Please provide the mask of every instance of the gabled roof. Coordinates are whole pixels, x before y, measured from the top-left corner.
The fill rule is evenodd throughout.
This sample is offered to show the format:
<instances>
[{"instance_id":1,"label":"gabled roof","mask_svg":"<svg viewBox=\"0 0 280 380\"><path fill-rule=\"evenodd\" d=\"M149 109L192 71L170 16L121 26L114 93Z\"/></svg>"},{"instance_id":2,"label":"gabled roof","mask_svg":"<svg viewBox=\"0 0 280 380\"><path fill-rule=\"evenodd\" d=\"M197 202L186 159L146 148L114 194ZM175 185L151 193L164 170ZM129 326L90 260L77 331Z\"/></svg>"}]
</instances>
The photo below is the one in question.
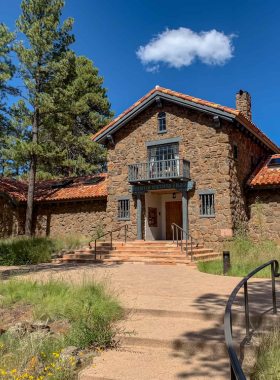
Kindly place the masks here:
<instances>
[{"instance_id":1,"label":"gabled roof","mask_svg":"<svg viewBox=\"0 0 280 380\"><path fill-rule=\"evenodd\" d=\"M255 169L248 179L245 184L247 188L261 188L280 187L280 167L274 166L268 166L269 162L270 162L271 158L280 158L280 154L275 154L277 155L273 155L262 157L260 161Z\"/></svg>"},{"instance_id":2,"label":"gabled roof","mask_svg":"<svg viewBox=\"0 0 280 380\"><path fill-rule=\"evenodd\" d=\"M99 174L95 175L81 177L57 179L53 180L37 181L35 185L35 195L34 199L35 203L51 202L89 199L102 198L107 196L107 174ZM11 178L2 177L0 180L0 194L9 199L14 203L24 203L27 201L28 181L19 180ZM61 188L53 188L54 185L68 180L73 180L73 183ZM100 181L94 184L86 184L83 182L96 177L100 177Z\"/></svg>"},{"instance_id":3,"label":"gabled roof","mask_svg":"<svg viewBox=\"0 0 280 380\"><path fill-rule=\"evenodd\" d=\"M247 117L240 111L235 109L223 106L212 102L206 101L187 95L157 86L156 88L152 90L146 95L139 100L115 119L95 134L92 138L95 142L103 143L108 135L116 131L129 121L146 107L153 103L157 97L182 104L182 105L186 106L227 119L232 121L235 120L245 126L253 134L267 145L274 153L280 153L280 148L271 140Z\"/></svg>"}]
</instances>

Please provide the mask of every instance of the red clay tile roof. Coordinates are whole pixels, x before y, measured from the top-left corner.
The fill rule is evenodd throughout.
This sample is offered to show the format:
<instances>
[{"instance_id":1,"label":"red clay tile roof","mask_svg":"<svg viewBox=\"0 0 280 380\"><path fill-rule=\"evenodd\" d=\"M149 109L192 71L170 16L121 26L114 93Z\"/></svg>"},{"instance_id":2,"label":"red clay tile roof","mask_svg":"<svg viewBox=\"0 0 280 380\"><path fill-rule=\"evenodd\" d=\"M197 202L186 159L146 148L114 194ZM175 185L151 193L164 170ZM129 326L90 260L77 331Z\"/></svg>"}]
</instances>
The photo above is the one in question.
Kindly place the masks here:
<instances>
[{"instance_id":1,"label":"red clay tile roof","mask_svg":"<svg viewBox=\"0 0 280 380\"><path fill-rule=\"evenodd\" d=\"M36 182L35 189L35 195L34 200L36 203L47 202L51 202L71 200L91 199L103 197L107 197L107 174L98 174L89 176L73 178L68 178L40 181ZM6 194L16 201L19 202L26 202L27 198L28 185L28 181L19 180L11 178L2 177L0 180L0 191ZM72 179L73 183L63 188L52 188L53 185L62 181L66 181ZM84 184L85 181L94 177L101 177L101 180L95 184Z\"/></svg>"},{"instance_id":2,"label":"red clay tile roof","mask_svg":"<svg viewBox=\"0 0 280 380\"><path fill-rule=\"evenodd\" d=\"M22 202L26 201L26 199L28 188L28 182L26 181L14 179L12 178L0 177L0 191L4 193L12 198L18 202Z\"/></svg>"},{"instance_id":3,"label":"red clay tile roof","mask_svg":"<svg viewBox=\"0 0 280 380\"><path fill-rule=\"evenodd\" d=\"M249 125L254 133L261 138L268 140L275 150L280 152L280 148L261 131L252 121L239 110L219 105L215 103L202 100L197 98L160 87L156 87L120 115L115 119L95 134L92 138L93 140L109 128L144 101L148 98L155 92L157 91L173 96L193 102L199 104L213 108L232 114L236 116L236 120L243 124Z\"/></svg>"},{"instance_id":4,"label":"red clay tile roof","mask_svg":"<svg viewBox=\"0 0 280 380\"><path fill-rule=\"evenodd\" d=\"M272 187L276 185L280 186L280 165L277 169L277 167L270 166L269 168L268 164L271 158L280 158L280 154L278 154L274 155L266 156L262 158L257 166L246 183L246 187L256 188L261 187Z\"/></svg>"}]
</instances>

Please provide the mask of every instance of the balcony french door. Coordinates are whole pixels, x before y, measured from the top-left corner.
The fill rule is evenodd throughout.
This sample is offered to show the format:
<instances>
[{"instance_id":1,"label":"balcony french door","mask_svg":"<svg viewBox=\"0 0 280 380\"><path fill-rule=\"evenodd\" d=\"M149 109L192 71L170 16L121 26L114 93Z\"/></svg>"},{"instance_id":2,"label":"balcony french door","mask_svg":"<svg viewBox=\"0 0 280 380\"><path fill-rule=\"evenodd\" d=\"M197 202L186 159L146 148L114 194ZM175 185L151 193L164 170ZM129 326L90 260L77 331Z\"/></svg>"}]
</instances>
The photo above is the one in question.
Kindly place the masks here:
<instances>
[{"instance_id":1,"label":"balcony french door","mask_svg":"<svg viewBox=\"0 0 280 380\"><path fill-rule=\"evenodd\" d=\"M167 144L169 145L164 145L149 147L148 152L148 171L149 169L148 177L152 179L155 178L168 178L175 177L179 176L179 144Z\"/></svg>"}]
</instances>

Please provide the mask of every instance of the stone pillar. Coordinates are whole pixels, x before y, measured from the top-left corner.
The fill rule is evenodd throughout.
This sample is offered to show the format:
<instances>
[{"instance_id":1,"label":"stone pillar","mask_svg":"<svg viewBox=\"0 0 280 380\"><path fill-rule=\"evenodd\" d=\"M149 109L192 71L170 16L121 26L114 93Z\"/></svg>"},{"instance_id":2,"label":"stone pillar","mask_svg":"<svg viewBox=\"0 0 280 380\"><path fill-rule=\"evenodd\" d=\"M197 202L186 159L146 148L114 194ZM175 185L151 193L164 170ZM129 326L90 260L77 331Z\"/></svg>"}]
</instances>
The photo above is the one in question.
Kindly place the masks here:
<instances>
[{"instance_id":1,"label":"stone pillar","mask_svg":"<svg viewBox=\"0 0 280 380\"><path fill-rule=\"evenodd\" d=\"M141 198L142 194L141 193L137 193L137 240L142 240L142 202Z\"/></svg>"},{"instance_id":2,"label":"stone pillar","mask_svg":"<svg viewBox=\"0 0 280 380\"><path fill-rule=\"evenodd\" d=\"M183 230L187 232L188 232L188 205L187 194L187 190L183 190L182 193L182 212L183 226ZM184 236L186 235L185 232L183 237L185 239L188 237Z\"/></svg>"}]
</instances>

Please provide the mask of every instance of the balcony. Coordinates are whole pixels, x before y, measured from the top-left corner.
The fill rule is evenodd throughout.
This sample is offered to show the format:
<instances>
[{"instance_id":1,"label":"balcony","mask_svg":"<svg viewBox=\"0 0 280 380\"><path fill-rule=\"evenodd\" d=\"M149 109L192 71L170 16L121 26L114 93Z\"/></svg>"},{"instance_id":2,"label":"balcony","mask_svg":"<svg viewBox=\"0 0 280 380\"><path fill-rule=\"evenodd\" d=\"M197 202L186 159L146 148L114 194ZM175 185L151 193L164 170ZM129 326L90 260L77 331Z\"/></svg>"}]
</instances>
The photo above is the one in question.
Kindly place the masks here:
<instances>
[{"instance_id":1,"label":"balcony","mask_svg":"<svg viewBox=\"0 0 280 380\"><path fill-rule=\"evenodd\" d=\"M153 161L154 162L137 163L128 165L128 182L132 184L138 184L142 182L148 182L150 183L155 182L170 181L174 181L174 182L178 180L183 181L190 181L190 162L184 159L169 159L171 160Z\"/></svg>"}]
</instances>

